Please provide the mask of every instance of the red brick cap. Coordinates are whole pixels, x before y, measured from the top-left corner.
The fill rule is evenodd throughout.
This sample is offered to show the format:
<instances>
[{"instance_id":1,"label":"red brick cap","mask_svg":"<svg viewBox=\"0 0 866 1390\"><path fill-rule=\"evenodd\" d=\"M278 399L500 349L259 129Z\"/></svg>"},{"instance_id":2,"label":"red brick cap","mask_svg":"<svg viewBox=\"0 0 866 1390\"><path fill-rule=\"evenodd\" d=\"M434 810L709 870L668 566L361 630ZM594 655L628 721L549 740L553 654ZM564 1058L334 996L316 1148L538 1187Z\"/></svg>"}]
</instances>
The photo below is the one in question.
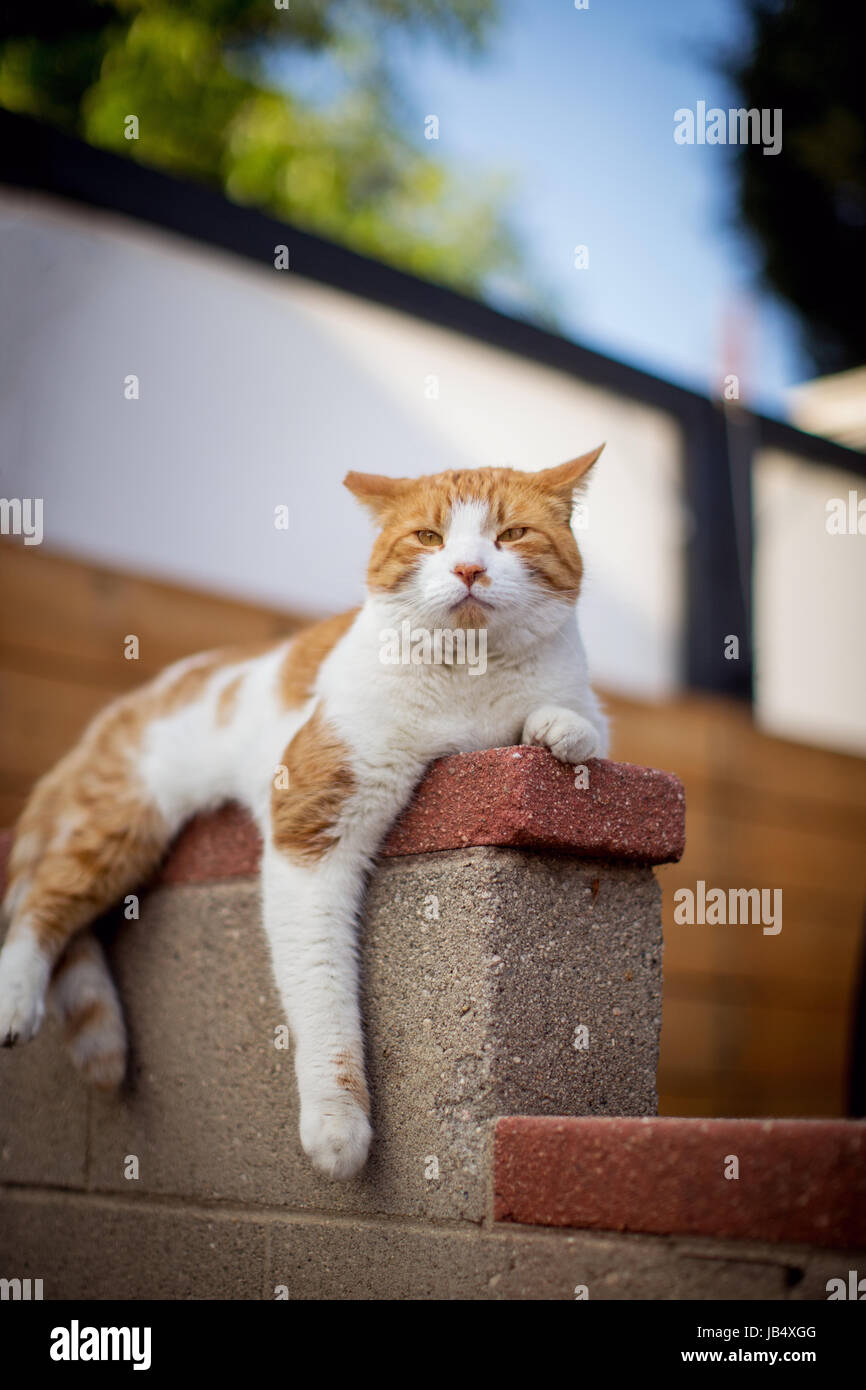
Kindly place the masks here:
<instances>
[{"instance_id":1,"label":"red brick cap","mask_svg":"<svg viewBox=\"0 0 866 1390\"><path fill-rule=\"evenodd\" d=\"M254 876L258 871L261 855L261 839L256 825L247 812L237 804L231 803L216 811L194 817L184 828L170 850L156 878L157 883L182 883L211 882L229 878Z\"/></svg>"},{"instance_id":2,"label":"red brick cap","mask_svg":"<svg viewBox=\"0 0 866 1390\"><path fill-rule=\"evenodd\" d=\"M587 762L588 788L576 787L574 769L558 762L544 749L522 747L497 749L445 757L432 765L382 847L384 856L400 856L483 844L557 850L586 857L656 864L680 859L684 846L685 801L682 785L673 774L602 760ZM183 830L164 861L158 882L206 882L255 874L261 851L259 832L246 812L234 804L195 818ZM4 864L9 846L0 843L0 865Z\"/></svg>"},{"instance_id":3,"label":"red brick cap","mask_svg":"<svg viewBox=\"0 0 866 1390\"><path fill-rule=\"evenodd\" d=\"M866 1249L866 1122L829 1120L509 1117L497 1121L494 1153L494 1215L497 1220L534 1225L791 1242L851 1249ZM724 1176L731 1156L738 1158L738 1178Z\"/></svg>"},{"instance_id":4,"label":"red brick cap","mask_svg":"<svg viewBox=\"0 0 866 1390\"><path fill-rule=\"evenodd\" d=\"M476 845L492 845L561 850L590 857L658 863L680 859L685 838L685 800L682 785L674 774L603 760L590 760L586 765L588 787L577 786L574 768L558 762L548 751L539 748L513 747L450 756L433 764L417 790L414 799L390 833L382 851L387 855L402 855Z\"/></svg>"}]
</instances>

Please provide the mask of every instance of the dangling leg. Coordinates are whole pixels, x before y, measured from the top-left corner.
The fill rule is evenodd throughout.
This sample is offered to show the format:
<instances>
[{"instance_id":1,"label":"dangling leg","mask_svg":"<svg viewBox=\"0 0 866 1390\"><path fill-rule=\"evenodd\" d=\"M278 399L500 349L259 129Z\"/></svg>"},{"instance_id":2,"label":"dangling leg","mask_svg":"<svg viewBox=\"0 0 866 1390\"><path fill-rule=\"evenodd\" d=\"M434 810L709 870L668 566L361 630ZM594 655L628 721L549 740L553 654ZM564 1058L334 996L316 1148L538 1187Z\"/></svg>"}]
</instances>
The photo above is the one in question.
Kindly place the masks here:
<instances>
[{"instance_id":1,"label":"dangling leg","mask_svg":"<svg viewBox=\"0 0 866 1390\"><path fill-rule=\"evenodd\" d=\"M355 923L363 891L366 861L337 848L317 867L294 862L272 845L266 853L263 865L263 906L275 977L295 1043L295 1065L300 1101L300 1137L305 1151L320 1170L335 1179L349 1179L364 1165L372 1135L364 1063Z\"/></svg>"},{"instance_id":2,"label":"dangling leg","mask_svg":"<svg viewBox=\"0 0 866 1390\"><path fill-rule=\"evenodd\" d=\"M368 764L362 774L319 708L295 735L283 757L289 780L285 790L274 789L262 871L264 919L277 984L295 1040L295 1064L300 1100L300 1131L303 1147L319 1170L338 1180L353 1177L365 1162L372 1135L364 1064L356 934L368 869L391 820L409 795L421 769L405 758L387 770L379 759L373 772Z\"/></svg>"}]
</instances>

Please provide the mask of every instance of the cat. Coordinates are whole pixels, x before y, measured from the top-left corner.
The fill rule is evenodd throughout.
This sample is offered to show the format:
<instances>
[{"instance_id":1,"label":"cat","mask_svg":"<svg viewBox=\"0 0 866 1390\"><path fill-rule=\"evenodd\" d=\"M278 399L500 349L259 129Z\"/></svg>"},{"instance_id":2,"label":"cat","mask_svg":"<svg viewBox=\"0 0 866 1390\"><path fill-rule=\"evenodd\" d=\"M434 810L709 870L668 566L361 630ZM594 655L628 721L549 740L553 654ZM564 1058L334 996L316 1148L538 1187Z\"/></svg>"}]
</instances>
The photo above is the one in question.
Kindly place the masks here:
<instances>
[{"instance_id":1,"label":"cat","mask_svg":"<svg viewBox=\"0 0 866 1390\"><path fill-rule=\"evenodd\" d=\"M92 722L77 745L36 785L20 818L11 852L6 907L11 923L0 958L0 1039L8 1045L31 1038L40 1026L47 997L64 1024L74 1061L92 1084L114 1089L125 1076L126 1038L122 1012L100 943L88 926L123 894L146 879L189 816L232 799L249 808L262 834L261 901L275 978L294 1040L302 1147L316 1168L333 1179L350 1179L364 1166L372 1138L360 1011L356 931L365 883L381 841L432 760L447 754L516 744L540 745L568 764L607 754L607 721L591 689L575 611L584 567L570 522L575 490L583 485L603 446L566 464L531 474L508 468L478 468L409 479L349 472L344 482L377 522L363 605L251 654L238 650L206 653L175 664L145 687L118 699ZM383 660L383 639L408 621L413 629L474 633L486 641L484 672L453 659L421 664Z\"/></svg>"}]
</instances>

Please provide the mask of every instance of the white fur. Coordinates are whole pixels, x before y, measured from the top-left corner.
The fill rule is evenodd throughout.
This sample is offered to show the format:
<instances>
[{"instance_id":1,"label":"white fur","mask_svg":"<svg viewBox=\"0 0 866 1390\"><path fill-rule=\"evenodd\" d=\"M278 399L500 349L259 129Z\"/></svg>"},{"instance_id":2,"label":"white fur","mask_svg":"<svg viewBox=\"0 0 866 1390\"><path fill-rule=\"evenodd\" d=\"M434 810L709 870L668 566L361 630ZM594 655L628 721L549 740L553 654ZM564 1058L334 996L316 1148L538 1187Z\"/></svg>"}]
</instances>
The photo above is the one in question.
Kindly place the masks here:
<instances>
[{"instance_id":1,"label":"white fur","mask_svg":"<svg viewBox=\"0 0 866 1390\"><path fill-rule=\"evenodd\" d=\"M513 549L499 545L483 504L455 506L442 547L423 554L408 584L398 593L370 593L353 624L322 664L311 701L302 709L286 711L280 704L278 678L289 644L215 675L200 700L151 724L137 769L171 829L178 828L194 812L233 797L248 807L259 825L265 845L262 866L263 911L277 985L294 1035L302 1145L317 1167L333 1178L351 1178L364 1165L371 1138L369 1121L355 1098L337 1082L337 1057L363 1057L362 1023L359 1010L356 929L367 874L383 836L409 798L427 763L442 755L525 742L543 744L569 763L606 753L606 723L590 685L573 603L542 590ZM316 865L302 864L277 851L272 841L269 813L273 777L290 740L321 700L325 717L350 752L356 788L341 812L337 843ZM473 677L466 666L388 664L381 659L382 633L408 618L415 628L453 628L467 587L454 565L482 565L486 582L477 591L485 605L487 669ZM0 1025L25 1031L34 1025L33 982L38 970L23 946L6 948L0 966ZM216 715L220 690L239 675L242 679L232 719L220 727Z\"/></svg>"},{"instance_id":2,"label":"white fur","mask_svg":"<svg viewBox=\"0 0 866 1390\"><path fill-rule=\"evenodd\" d=\"M521 738L522 744L546 746L560 761L576 764L582 763L586 759L600 756L604 741L600 732L587 718L570 710L551 705L545 705L533 711L527 720Z\"/></svg>"},{"instance_id":3,"label":"white fur","mask_svg":"<svg viewBox=\"0 0 866 1390\"><path fill-rule=\"evenodd\" d=\"M52 979L49 991L49 1001L53 1011L61 1021L72 1019L90 1004L97 1003L101 1006L97 1016L84 1027L76 1029L68 1044L74 1063L91 1081L104 1086L119 1085L123 1075L126 1049L126 1033L121 1006L101 945L92 932L86 931L77 938L77 955L74 963L65 965Z\"/></svg>"},{"instance_id":4,"label":"white fur","mask_svg":"<svg viewBox=\"0 0 866 1390\"><path fill-rule=\"evenodd\" d=\"M51 972L51 962L39 945L32 931L24 924L6 943L0 955L0 1044L7 1045L31 1039L39 1029L44 1015L45 995Z\"/></svg>"}]
</instances>

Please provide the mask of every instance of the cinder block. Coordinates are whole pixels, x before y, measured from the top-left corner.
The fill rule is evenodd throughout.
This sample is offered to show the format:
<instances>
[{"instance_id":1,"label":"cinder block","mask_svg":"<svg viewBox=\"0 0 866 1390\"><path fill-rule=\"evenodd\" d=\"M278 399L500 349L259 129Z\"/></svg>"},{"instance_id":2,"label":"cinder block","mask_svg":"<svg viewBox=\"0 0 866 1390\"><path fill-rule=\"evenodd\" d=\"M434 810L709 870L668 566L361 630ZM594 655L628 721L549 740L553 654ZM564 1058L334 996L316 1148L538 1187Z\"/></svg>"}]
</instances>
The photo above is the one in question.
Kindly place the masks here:
<instances>
[{"instance_id":1,"label":"cinder block","mask_svg":"<svg viewBox=\"0 0 866 1390\"><path fill-rule=\"evenodd\" d=\"M48 1018L38 1037L24 1048L0 1049L0 1183L31 1183L62 1187L81 1188L85 1185L89 1094L64 1054L60 1029Z\"/></svg>"},{"instance_id":2,"label":"cinder block","mask_svg":"<svg viewBox=\"0 0 866 1390\"><path fill-rule=\"evenodd\" d=\"M100 1190L124 1191L126 1156L138 1157L141 1190L336 1211L481 1219L488 1207L488 1139L491 1119L514 1112L553 1114L640 1113L654 1110L661 979L658 892L649 869L581 863L568 857L492 847L385 860L371 883L363 939L363 989L376 1140L368 1169L350 1184L333 1184L316 1175L298 1145L296 1092L290 1053L274 1048L275 1029L283 1022L260 925L257 890L252 883L162 887L143 901L141 922L123 925L112 956L129 1018L134 1058L129 1091L118 1100L93 1097L90 1184ZM574 1047L577 1028L587 1029L589 1047Z\"/></svg>"},{"instance_id":3,"label":"cinder block","mask_svg":"<svg viewBox=\"0 0 866 1390\"><path fill-rule=\"evenodd\" d=\"M826 1299L827 1269L839 1271L825 1251L709 1241L683 1246L663 1238L494 1227L457 1229L389 1221L296 1219L276 1218L271 1228L268 1296L280 1285L290 1299L513 1300L747 1300Z\"/></svg>"},{"instance_id":4,"label":"cinder block","mask_svg":"<svg viewBox=\"0 0 866 1390\"><path fill-rule=\"evenodd\" d=\"M52 1035L1 1060L7 1104L7 1177L18 1182L72 1185L125 1193L129 1161L137 1159L141 1192L342 1212L481 1221L489 1209L490 1123L500 1115L638 1115L654 1113L661 1002L660 897L650 867L611 859L665 858L681 849L683 804L677 779L647 770L598 762L586 790L541 749L502 749L441 760L425 779L371 879L362 938L364 1011L376 1141L366 1172L345 1186L318 1177L299 1148L292 1054L273 1045L284 1020L271 975L253 872L259 848L248 818L231 806L188 827L143 903L140 922L121 922L110 952L128 1017L132 1045L129 1085L119 1098L86 1095ZM445 826L447 846L470 840L466 848L437 847L436 826Z\"/></svg>"},{"instance_id":5,"label":"cinder block","mask_svg":"<svg viewBox=\"0 0 866 1390\"><path fill-rule=\"evenodd\" d=\"M308 1215L225 1208L201 1210L139 1196L115 1197L9 1189L0 1191L0 1278L42 1279L44 1299L272 1299L286 1296L291 1300L605 1300L825 1300L829 1278L847 1278L849 1267L866 1268L866 1252L846 1254L797 1246L703 1239L683 1242L662 1237L549 1230L533 1227L453 1225L334 1215Z\"/></svg>"},{"instance_id":6,"label":"cinder block","mask_svg":"<svg viewBox=\"0 0 866 1390\"><path fill-rule=\"evenodd\" d=\"M394 859L378 867L369 896L364 960L371 1077L378 1132L375 1179L404 1203L403 1211L480 1219L487 1206L489 1121L501 1114L650 1113L656 1109L655 1075L661 1012L661 933L657 890L650 869L598 866L555 855L491 847ZM577 1029L586 1029L589 1047L575 1047Z\"/></svg>"},{"instance_id":7,"label":"cinder block","mask_svg":"<svg viewBox=\"0 0 866 1390\"><path fill-rule=\"evenodd\" d=\"M126 1087L118 1097L93 1096L90 1138L90 1186L96 1190L126 1192L133 1186L125 1176L128 1158L139 1161L135 1189L148 1196L174 1194L197 1198L266 1202L291 1199L293 1172L303 1164L295 1133L296 1105L290 1053L274 1049L275 1028L283 1022L261 926L258 889L254 882L239 880L229 884L163 887L142 899L140 921L123 924L109 954L124 1004L131 1040L131 1060Z\"/></svg>"},{"instance_id":8,"label":"cinder block","mask_svg":"<svg viewBox=\"0 0 866 1390\"><path fill-rule=\"evenodd\" d=\"M234 1213L199 1213L174 1207L153 1207L137 1201L6 1189L0 1193L0 1277L42 1279L44 1300L115 1299L260 1299L264 1286L266 1241L263 1224L253 1215Z\"/></svg>"}]
</instances>

